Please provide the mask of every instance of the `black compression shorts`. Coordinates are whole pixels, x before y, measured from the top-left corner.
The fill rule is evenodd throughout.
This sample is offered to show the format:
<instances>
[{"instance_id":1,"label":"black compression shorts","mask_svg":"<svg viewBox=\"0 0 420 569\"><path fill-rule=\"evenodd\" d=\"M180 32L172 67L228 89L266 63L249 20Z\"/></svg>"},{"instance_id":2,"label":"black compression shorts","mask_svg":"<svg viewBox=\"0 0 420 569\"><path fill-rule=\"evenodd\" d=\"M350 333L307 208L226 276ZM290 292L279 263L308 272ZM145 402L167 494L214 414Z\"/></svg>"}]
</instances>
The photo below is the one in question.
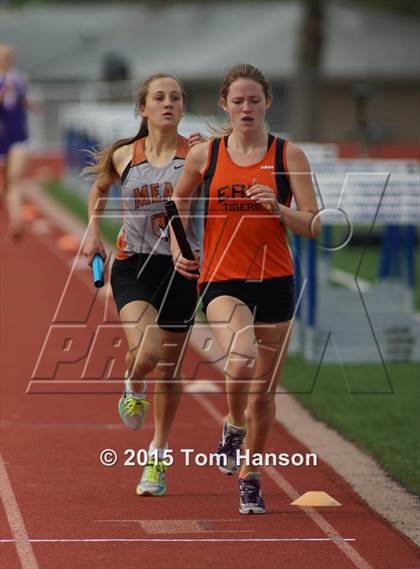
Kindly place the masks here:
<instances>
[{"instance_id":1,"label":"black compression shorts","mask_svg":"<svg viewBox=\"0 0 420 569\"><path fill-rule=\"evenodd\" d=\"M194 322L194 316L197 300L197 288L196 281L190 281L175 271L171 255L159 255L135 254L124 260L114 260L111 272L111 285L118 312L128 303L134 301L144 301L150 303L158 312L158 325L163 329L175 332L186 332Z\"/></svg>"},{"instance_id":2,"label":"black compression shorts","mask_svg":"<svg viewBox=\"0 0 420 569\"><path fill-rule=\"evenodd\" d=\"M203 283L200 287L200 293L202 296L203 311L206 312L207 308L211 301L220 296L228 295L236 298L240 300L249 307L254 316L254 322L268 323L285 322L292 318L295 306L295 293L294 280L293 275L257 281L231 280L207 283Z\"/></svg>"}]
</instances>

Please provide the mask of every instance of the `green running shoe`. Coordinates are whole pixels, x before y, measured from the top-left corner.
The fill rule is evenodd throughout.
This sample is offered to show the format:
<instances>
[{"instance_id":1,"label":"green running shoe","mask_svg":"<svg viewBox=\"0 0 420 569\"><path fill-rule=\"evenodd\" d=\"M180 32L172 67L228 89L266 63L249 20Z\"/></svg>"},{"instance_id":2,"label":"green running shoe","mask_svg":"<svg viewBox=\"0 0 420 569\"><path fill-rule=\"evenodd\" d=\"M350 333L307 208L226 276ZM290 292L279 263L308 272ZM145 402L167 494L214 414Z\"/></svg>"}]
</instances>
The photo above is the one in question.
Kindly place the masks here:
<instances>
[{"instance_id":1,"label":"green running shoe","mask_svg":"<svg viewBox=\"0 0 420 569\"><path fill-rule=\"evenodd\" d=\"M126 378L124 392L119 401L118 409L120 417L125 426L132 430L136 430L142 427L144 423L150 403L143 398L146 396L140 394L135 396L128 390L127 380Z\"/></svg>"},{"instance_id":2,"label":"green running shoe","mask_svg":"<svg viewBox=\"0 0 420 569\"><path fill-rule=\"evenodd\" d=\"M157 460L152 459L146 464L139 483L136 489L136 494L143 496L161 496L165 494L166 490L165 472L168 467L164 462L164 460Z\"/></svg>"}]
</instances>

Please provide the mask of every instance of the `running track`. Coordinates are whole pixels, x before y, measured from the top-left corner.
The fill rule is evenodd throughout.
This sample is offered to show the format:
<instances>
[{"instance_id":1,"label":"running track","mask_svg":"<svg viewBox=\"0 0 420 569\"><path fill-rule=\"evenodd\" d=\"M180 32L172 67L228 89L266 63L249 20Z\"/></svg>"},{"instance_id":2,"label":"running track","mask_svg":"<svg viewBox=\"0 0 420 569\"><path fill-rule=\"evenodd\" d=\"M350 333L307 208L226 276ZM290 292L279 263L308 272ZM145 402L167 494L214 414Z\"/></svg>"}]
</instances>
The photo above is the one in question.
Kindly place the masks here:
<instances>
[{"instance_id":1,"label":"running track","mask_svg":"<svg viewBox=\"0 0 420 569\"><path fill-rule=\"evenodd\" d=\"M133 433L122 428L116 412L117 395L103 392L116 390L112 383L94 393L76 394L82 390L64 381L80 377L86 362L60 366L51 383L52 387L26 392L46 336L55 315L63 323L74 323L85 313L94 295L89 272L81 268L72 279L60 311L56 312L75 254L58 249L59 230L43 218L28 222L29 231L21 242L13 244L5 237L6 219L0 211L2 232L1 320L2 326L0 425L1 429L0 486L1 492L0 569L124 569L128 567L186 569L218 568L249 569L261 566L286 569L414 569L419 567L416 548L409 540L398 533L366 506L343 479L324 463L312 468L266 468L263 473L264 494L270 512L263 516L242 516L237 512L238 495L236 478L221 475L215 467L186 467L179 448L192 448L205 453L213 452L217 444L225 403L223 394L185 394L181 404L171 442L175 452L175 464L170 469L168 495L158 499L146 499L135 496L135 486L141 469L122 465L106 468L99 463L99 452L105 448L115 449L122 457L125 449L146 449L151 435L151 416L143 430ZM309 490L324 490L343 504L340 508L300 509L289 505L293 498ZM308 452L277 423L267 450L274 452ZM85 326L92 334L103 319L103 299L98 298ZM51 345L42 359L42 371L50 370L57 359L56 346ZM105 342L98 341L91 366L106 360ZM192 368L198 357L190 350L185 367ZM122 360L118 358L112 374L118 377L122 370ZM115 321L116 315L112 307L107 307L107 321Z\"/></svg>"}]
</instances>

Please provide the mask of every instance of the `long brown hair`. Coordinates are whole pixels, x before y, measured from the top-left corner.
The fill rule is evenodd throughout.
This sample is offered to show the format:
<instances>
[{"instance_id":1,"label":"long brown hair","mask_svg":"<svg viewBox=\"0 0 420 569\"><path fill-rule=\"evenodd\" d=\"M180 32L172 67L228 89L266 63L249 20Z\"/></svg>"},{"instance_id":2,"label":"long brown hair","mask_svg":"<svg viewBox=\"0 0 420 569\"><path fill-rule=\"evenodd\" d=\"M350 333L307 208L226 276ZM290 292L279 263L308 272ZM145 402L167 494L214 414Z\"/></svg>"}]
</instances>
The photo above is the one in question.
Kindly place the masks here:
<instances>
[{"instance_id":1,"label":"long brown hair","mask_svg":"<svg viewBox=\"0 0 420 569\"><path fill-rule=\"evenodd\" d=\"M134 137L121 139L102 150L89 152L93 161L93 165L84 168L83 173L100 177L104 176L107 177L116 173L112 161L113 154L120 147L131 144L140 139L145 137L149 134L147 119L142 118L139 130ZM135 114L137 117L140 113L140 109L145 106L150 84L154 81L159 79L168 78L174 79L178 84L180 88L184 106L186 102L186 95L185 90L180 80L176 77L170 74L162 73L157 73L148 77L139 88L136 99Z\"/></svg>"},{"instance_id":2,"label":"long brown hair","mask_svg":"<svg viewBox=\"0 0 420 569\"><path fill-rule=\"evenodd\" d=\"M272 87L270 82L259 69L250 64L235 64L226 70L223 82L219 92L219 105L226 101L232 83L239 79L251 79L261 86L266 99L273 99ZM222 129L211 129L216 136L226 136L232 133L232 127L230 124L226 124Z\"/></svg>"}]
</instances>

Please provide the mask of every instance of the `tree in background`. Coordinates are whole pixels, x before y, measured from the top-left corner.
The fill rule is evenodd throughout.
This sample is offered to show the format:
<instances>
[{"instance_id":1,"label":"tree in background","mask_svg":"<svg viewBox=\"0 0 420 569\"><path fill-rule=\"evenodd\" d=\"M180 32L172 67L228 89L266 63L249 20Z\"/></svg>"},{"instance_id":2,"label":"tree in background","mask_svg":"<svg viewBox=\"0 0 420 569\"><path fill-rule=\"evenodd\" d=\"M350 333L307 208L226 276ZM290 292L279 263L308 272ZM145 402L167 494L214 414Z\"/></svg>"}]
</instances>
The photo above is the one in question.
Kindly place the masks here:
<instances>
[{"instance_id":1,"label":"tree in background","mask_svg":"<svg viewBox=\"0 0 420 569\"><path fill-rule=\"evenodd\" d=\"M325 14L328 0L302 0L303 13L299 33L298 44L297 63L291 91L292 97L291 107L292 111L291 131L294 138L301 141L319 140L319 122L320 72L325 35ZM353 4L369 8L388 9L401 14L420 16L420 2L409 0L353 0ZM359 85L355 91L356 118L362 152L364 154L368 142L367 105L367 94L361 91L365 86Z\"/></svg>"},{"instance_id":2,"label":"tree in background","mask_svg":"<svg viewBox=\"0 0 420 569\"><path fill-rule=\"evenodd\" d=\"M295 139L302 141L319 139L319 108L320 68L324 38L324 22L325 0L305 0L302 4L304 11L299 32L298 45L297 64L291 92L292 96L292 134Z\"/></svg>"}]
</instances>

